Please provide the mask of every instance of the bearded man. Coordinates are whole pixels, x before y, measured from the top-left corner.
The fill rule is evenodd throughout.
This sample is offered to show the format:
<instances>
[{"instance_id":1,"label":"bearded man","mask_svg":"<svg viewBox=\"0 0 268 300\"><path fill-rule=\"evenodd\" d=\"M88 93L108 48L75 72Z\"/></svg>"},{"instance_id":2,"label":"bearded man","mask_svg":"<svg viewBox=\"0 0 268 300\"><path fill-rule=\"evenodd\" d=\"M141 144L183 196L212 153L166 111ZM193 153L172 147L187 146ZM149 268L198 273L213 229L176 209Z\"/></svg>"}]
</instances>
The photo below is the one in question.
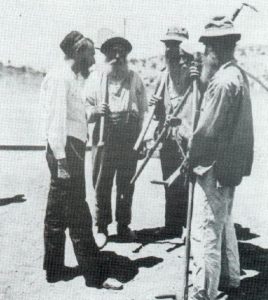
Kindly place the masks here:
<instances>
[{"instance_id":1,"label":"bearded man","mask_svg":"<svg viewBox=\"0 0 268 300\"><path fill-rule=\"evenodd\" d=\"M232 211L235 189L241 182L243 177L250 175L253 159L253 122L248 80L245 72L238 67L234 59L234 52L236 43L242 35L235 31L232 21L222 15L212 19L205 27L205 32L199 39L205 46L205 52L201 80L203 97L199 119L190 144L189 163L196 177L191 245L194 259L193 282L193 294L191 299L195 300L199 299L210 300L216 299L219 288L237 288L240 284L240 271L238 247L232 216Z\"/></svg>"},{"instance_id":2,"label":"bearded man","mask_svg":"<svg viewBox=\"0 0 268 300\"><path fill-rule=\"evenodd\" d=\"M95 243L92 231L92 223L90 211L86 199L84 166L85 158L85 146L87 138L87 123L85 115L85 106L82 100L82 92L86 79L89 74L89 67L95 63L95 51L93 42L83 36L80 32L72 31L60 42L60 47L65 56L60 67L55 67L46 75L41 88L41 99L46 115L47 152L46 157L51 176L51 180L45 219L44 240L45 247L44 268L46 272L46 278L48 282L56 282L65 278L70 272L70 268L64 267L65 238L65 232L68 227L80 270L86 277L87 286L99 286L101 283L95 275L96 268L95 260L99 250Z\"/></svg>"},{"instance_id":3,"label":"bearded man","mask_svg":"<svg viewBox=\"0 0 268 300\"><path fill-rule=\"evenodd\" d=\"M180 44L184 41L188 39L188 31L184 28L175 26L168 29L166 34L161 41L165 44L165 55L166 67L162 72L156 87L157 92L161 81L165 80L164 88L159 98L154 95L149 101L149 105L156 105L155 114L157 120L159 120L158 130L161 131L165 121L172 113L175 107L180 104L182 97L191 83L189 72L188 57L187 53L181 54ZM179 176L170 187L165 187L165 227L158 233L166 237L173 236L181 236L186 223L188 190L185 176ZM182 162L183 156L180 149L185 149L186 142L182 145L182 139L177 140L176 128L172 128L167 135L160 151L160 156L163 180L166 180L179 166Z\"/></svg>"},{"instance_id":4,"label":"bearded man","mask_svg":"<svg viewBox=\"0 0 268 300\"><path fill-rule=\"evenodd\" d=\"M144 85L138 75L133 71L128 69L127 60L127 56L132 49L130 42L124 38L112 34L102 44L100 50L105 56L106 68L104 72L95 72L89 80L85 91L87 111L87 116L90 123L95 123L92 140L93 180L93 186L95 190L96 206L96 224L98 231L98 235L96 239L100 246L105 244L108 234L108 226L112 221L111 196L114 178L116 175L116 184L117 188L116 201L116 209L117 233L120 238L134 240L134 235L129 226L131 222L131 209L134 190L134 185L129 184L131 179L135 173L137 162L137 156L133 150L133 147L142 127L145 112L147 109L147 103ZM104 139L105 143L103 147L98 147L100 128L100 121L102 116L105 116L106 122L104 130Z\"/></svg>"}]
</instances>

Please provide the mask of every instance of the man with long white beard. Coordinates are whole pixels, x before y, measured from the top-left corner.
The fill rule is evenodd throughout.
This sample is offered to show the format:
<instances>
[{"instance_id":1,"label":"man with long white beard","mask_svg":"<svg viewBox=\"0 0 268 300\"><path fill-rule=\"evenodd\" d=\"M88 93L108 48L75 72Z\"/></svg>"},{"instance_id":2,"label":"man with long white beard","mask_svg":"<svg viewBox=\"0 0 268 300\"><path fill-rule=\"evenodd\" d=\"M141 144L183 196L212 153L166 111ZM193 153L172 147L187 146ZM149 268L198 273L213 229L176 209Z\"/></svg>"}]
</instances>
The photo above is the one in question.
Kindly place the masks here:
<instances>
[{"instance_id":1,"label":"man with long white beard","mask_svg":"<svg viewBox=\"0 0 268 300\"><path fill-rule=\"evenodd\" d=\"M127 60L127 56L133 47L127 39L112 34L101 46L100 51L105 55L106 69L104 72L95 72L90 79L85 91L87 111L87 116L90 123L95 123L92 140L93 176L93 185L95 190L96 206L95 216L98 233L96 240L100 247L104 245L107 239L108 233L108 226L112 221L111 196L114 178L116 174L117 195L116 196L116 209L117 233L120 238L128 240L133 240L135 236L133 232L129 227L131 220L131 213L132 199L134 191L134 185L129 184L131 179L135 173L137 162L137 156L134 151L133 147L142 127L144 114L147 109L147 103L144 85L138 75L128 68ZM102 116L105 116L106 122L104 130L104 139L105 143L103 147L98 147L100 132L100 121Z\"/></svg>"},{"instance_id":2,"label":"man with long white beard","mask_svg":"<svg viewBox=\"0 0 268 300\"><path fill-rule=\"evenodd\" d=\"M184 41L188 39L188 33L185 28L173 26L169 28L166 34L161 40L165 45L165 55L166 67L162 72L156 87L157 92L161 81L165 80L164 88L159 99L155 94L150 100L148 105L156 105L155 115L157 120L159 120L158 131L161 131L165 121L172 112L175 107L180 104L182 97L191 83L189 73L189 66L187 60L187 55L185 52L182 59L180 44ZM181 236L186 222L187 208L187 198L188 190L185 176L179 176L170 187L165 187L165 196L166 200L165 207L165 227L160 230L159 234L164 237ZM160 152L160 156L163 180L166 180L179 166L182 162L183 158L178 142L186 151L181 139L177 140L176 127L167 134Z\"/></svg>"},{"instance_id":3,"label":"man with long white beard","mask_svg":"<svg viewBox=\"0 0 268 300\"><path fill-rule=\"evenodd\" d=\"M212 19L205 27L205 32L199 39L205 46L205 52L201 80L201 85L204 92L199 119L190 144L189 162L196 180L191 243L194 260L193 279L193 294L191 299L195 300L200 299L213 300L217 298L218 288L231 289L239 287L240 283L240 271L238 247L232 216L232 210L235 188L241 183L243 176L250 176L253 159L253 125L251 103L249 91L249 84L245 72L238 67L234 59L234 52L236 43L242 35L235 31L232 21L225 17L219 16Z\"/></svg>"}]
</instances>

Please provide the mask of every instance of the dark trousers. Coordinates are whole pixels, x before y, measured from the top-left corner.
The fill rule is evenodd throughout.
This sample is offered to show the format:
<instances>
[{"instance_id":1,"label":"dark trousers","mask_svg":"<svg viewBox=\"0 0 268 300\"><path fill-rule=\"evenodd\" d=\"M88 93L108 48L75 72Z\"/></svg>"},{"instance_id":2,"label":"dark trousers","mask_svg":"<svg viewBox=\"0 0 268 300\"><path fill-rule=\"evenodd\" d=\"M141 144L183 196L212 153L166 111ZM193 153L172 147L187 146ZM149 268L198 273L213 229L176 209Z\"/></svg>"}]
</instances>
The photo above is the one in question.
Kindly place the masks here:
<instances>
[{"instance_id":1,"label":"dark trousers","mask_svg":"<svg viewBox=\"0 0 268 300\"><path fill-rule=\"evenodd\" d=\"M129 225L131 221L131 213L132 201L134 190L134 185L129 184L131 179L135 173L137 164L137 155L134 153L133 148L135 142L138 134L137 125L134 120L133 123L122 125L115 127L110 126L105 145L103 148L98 148L95 143L92 149L93 171L93 185L95 190L96 224L99 228L106 228L112 221L111 197L114 178L116 177L116 185L117 189L116 200L116 221L120 224L125 225Z\"/></svg>"},{"instance_id":2,"label":"dark trousers","mask_svg":"<svg viewBox=\"0 0 268 300\"><path fill-rule=\"evenodd\" d=\"M65 231L68 227L75 254L79 265L84 270L88 269L92 263L92 258L98 253L98 249L95 243L92 231L92 220L88 205L86 201L84 164L85 154L85 144L79 140L72 137L68 137L65 151L68 166L71 177L67 181L57 178L57 162L49 145L46 156L51 175L51 180L45 219L44 240L45 248L44 269L51 271L60 268L64 265Z\"/></svg>"},{"instance_id":3,"label":"dark trousers","mask_svg":"<svg viewBox=\"0 0 268 300\"><path fill-rule=\"evenodd\" d=\"M179 176L170 187L165 187L165 226L172 231L176 232L182 229L182 226L186 226L187 210L188 192L188 188L186 182L185 176ZM165 142L160 152L160 156L163 179L166 180L179 166L183 160L182 156L179 151L178 147L177 142L169 137Z\"/></svg>"}]
</instances>

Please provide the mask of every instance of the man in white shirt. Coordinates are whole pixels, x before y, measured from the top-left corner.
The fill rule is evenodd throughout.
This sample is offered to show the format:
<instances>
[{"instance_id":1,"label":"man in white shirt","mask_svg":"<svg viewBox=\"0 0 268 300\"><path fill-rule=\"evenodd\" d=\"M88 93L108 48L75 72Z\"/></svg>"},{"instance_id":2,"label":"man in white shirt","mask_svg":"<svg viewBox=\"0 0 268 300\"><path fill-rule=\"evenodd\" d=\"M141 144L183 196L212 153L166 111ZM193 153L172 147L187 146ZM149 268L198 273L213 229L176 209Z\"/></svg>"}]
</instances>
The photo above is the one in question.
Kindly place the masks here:
<instances>
[{"instance_id":1,"label":"man in white shirt","mask_svg":"<svg viewBox=\"0 0 268 300\"><path fill-rule=\"evenodd\" d=\"M65 231L68 227L75 254L79 265L79 269L86 278L86 285L91 286L98 286L102 284L101 279L96 272L98 268L97 264L99 251L95 243L92 231L92 220L88 205L86 201L84 165L85 157L85 149L87 138L87 124L82 92L85 81L89 74L89 67L95 63L94 57L95 53L93 42L76 31L72 31L61 42L60 47L65 54L65 58L61 67L57 68L48 73L42 84L41 91L41 100L45 106L46 116L47 152L46 156L51 175L51 180L45 219L44 241L45 247L44 267L48 282L56 282L68 275L68 268L64 266Z\"/></svg>"},{"instance_id":2,"label":"man in white shirt","mask_svg":"<svg viewBox=\"0 0 268 300\"><path fill-rule=\"evenodd\" d=\"M111 201L111 195L114 177L116 176L117 193L116 200L116 210L117 232L120 238L133 240L134 236L129 227L131 220L131 213L132 199L134 191L134 186L130 184L130 180L135 173L137 162L137 155L133 152L133 147L141 129L145 112L147 109L147 103L144 86L138 74L128 69L127 62L127 55L131 51L132 47L129 41L119 36L111 36L102 45L100 50L105 55L106 65L106 70L91 76L85 89L86 97L86 106L88 121L95 124L93 135L93 148L92 152L93 160L93 184L96 195L96 225L98 229L99 237L101 236L104 244L108 234L107 226L112 222ZM100 122L101 116L106 116L106 124L104 132L104 136L105 144L103 148L98 147L100 128Z\"/></svg>"}]
</instances>

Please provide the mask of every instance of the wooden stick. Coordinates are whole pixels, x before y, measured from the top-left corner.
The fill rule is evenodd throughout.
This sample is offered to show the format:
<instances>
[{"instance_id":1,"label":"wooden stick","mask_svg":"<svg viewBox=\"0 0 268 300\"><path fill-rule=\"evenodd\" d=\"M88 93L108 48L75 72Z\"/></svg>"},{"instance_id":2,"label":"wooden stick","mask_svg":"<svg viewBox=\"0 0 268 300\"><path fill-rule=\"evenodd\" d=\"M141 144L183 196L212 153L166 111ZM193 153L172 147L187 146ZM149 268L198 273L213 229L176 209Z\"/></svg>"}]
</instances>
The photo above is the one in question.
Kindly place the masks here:
<instances>
[{"instance_id":1,"label":"wooden stick","mask_svg":"<svg viewBox=\"0 0 268 300\"><path fill-rule=\"evenodd\" d=\"M195 182L190 180L189 184L188 199L187 221L186 230L185 252L184 261L184 266L183 287L183 300L188 300L188 296L189 292L188 290L189 280L189 275L190 257L191 245L190 241L191 237L191 230L192 218L193 210L194 190Z\"/></svg>"},{"instance_id":2,"label":"wooden stick","mask_svg":"<svg viewBox=\"0 0 268 300\"><path fill-rule=\"evenodd\" d=\"M157 148L164 138L165 137L170 125L166 122L165 122L164 126L161 132L153 146L150 148L148 152L146 157L138 169L133 177L130 182L132 184L134 184L137 179L140 175L146 165L152 156L154 152ZM192 89L189 87L185 93L182 100L181 101L180 105L177 106L174 111L172 115L174 117L176 117L179 112L181 108L185 103Z\"/></svg>"},{"instance_id":3,"label":"wooden stick","mask_svg":"<svg viewBox=\"0 0 268 300\"><path fill-rule=\"evenodd\" d=\"M142 143L150 125L152 120L155 113L156 105L152 105L149 109L148 116L146 122L143 127L137 140L135 144L133 149L136 151L138 151ZM165 73L165 76L163 76L159 86L155 95L158 98L160 98L163 92L165 86L166 78L167 77Z\"/></svg>"},{"instance_id":4,"label":"wooden stick","mask_svg":"<svg viewBox=\"0 0 268 300\"><path fill-rule=\"evenodd\" d=\"M101 116L100 125L100 133L99 138L98 147L103 147L105 143L104 138L105 124L106 118L105 116ZM102 99L102 103L108 103L108 79L106 73L104 76L104 83L103 83L105 87L105 94L103 98Z\"/></svg>"}]
</instances>

